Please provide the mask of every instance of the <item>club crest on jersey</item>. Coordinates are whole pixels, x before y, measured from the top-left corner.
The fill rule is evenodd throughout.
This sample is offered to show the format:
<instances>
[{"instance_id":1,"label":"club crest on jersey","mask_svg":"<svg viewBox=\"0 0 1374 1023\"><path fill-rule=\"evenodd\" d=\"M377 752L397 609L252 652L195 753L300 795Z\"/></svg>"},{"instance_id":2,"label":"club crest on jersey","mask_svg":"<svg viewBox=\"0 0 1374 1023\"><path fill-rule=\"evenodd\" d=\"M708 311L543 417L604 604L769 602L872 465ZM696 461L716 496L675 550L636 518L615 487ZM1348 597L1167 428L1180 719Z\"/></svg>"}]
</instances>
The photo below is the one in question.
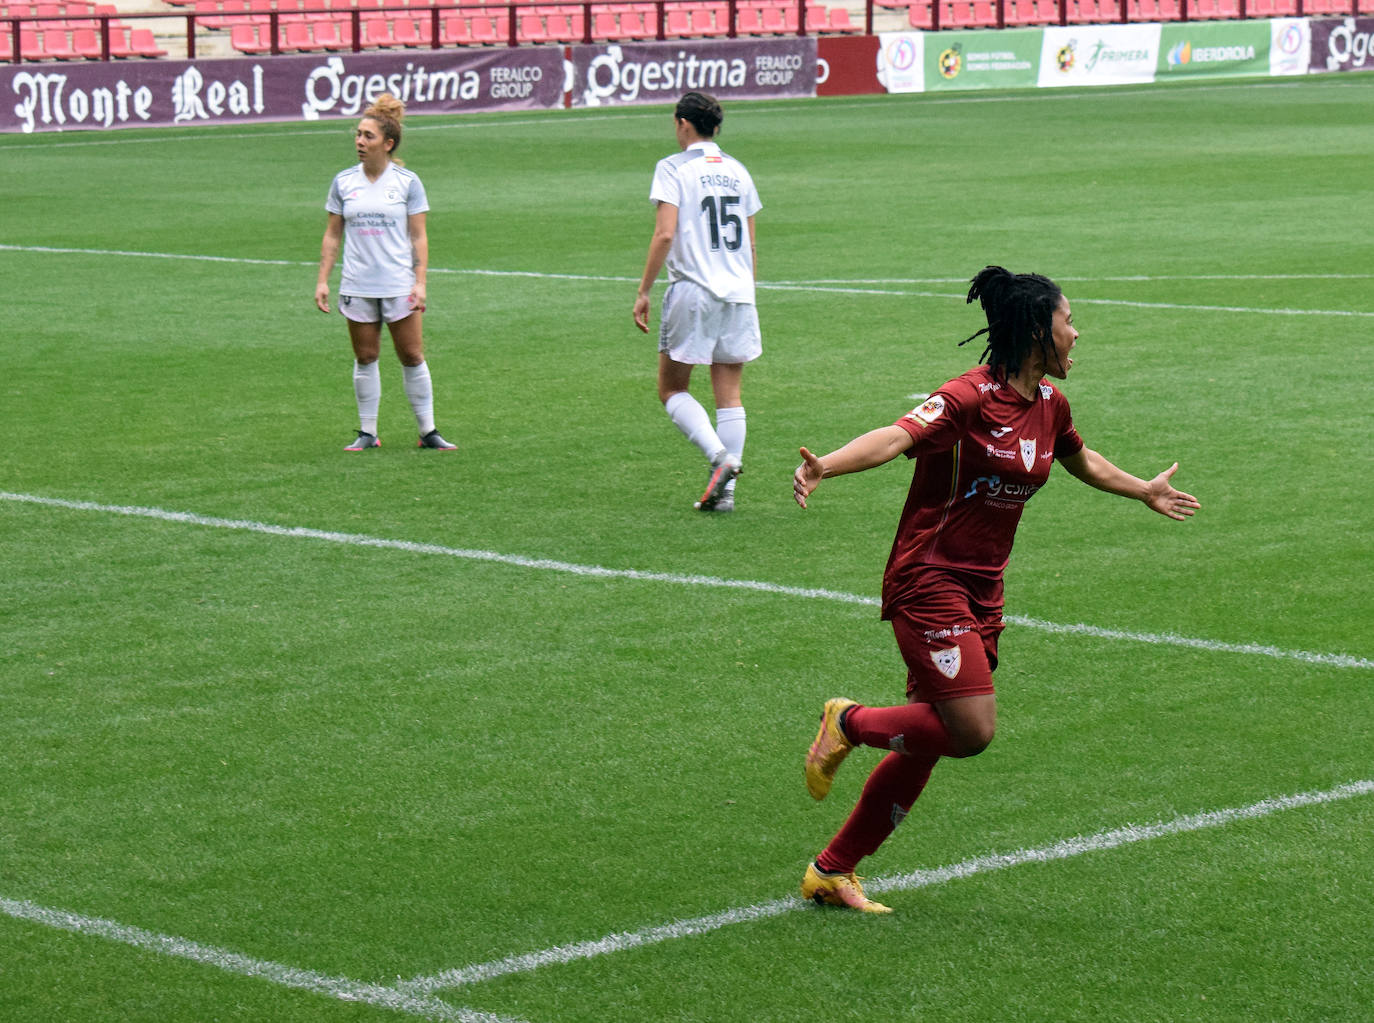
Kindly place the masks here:
<instances>
[{"instance_id":1,"label":"club crest on jersey","mask_svg":"<svg viewBox=\"0 0 1374 1023\"><path fill-rule=\"evenodd\" d=\"M1036 450L1036 440L1033 438L1029 440L1021 439L1020 444L1021 459L1027 471L1033 471L1035 462Z\"/></svg>"},{"instance_id":2,"label":"club crest on jersey","mask_svg":"<svg viewBox=\"0 0 1374 1023\"><path fill-rule=\"evenodd\" d=\"M384 198L387 203L399 203L402 199L402 195L399 189L395 187L388 187L385 191Z\"/></svg>"},{"instance_id":3,"label":"club crest on jersey","mask_svg":"<svg viewBox=\"0 0 1374 1023\"><path fill-rule=\"evenodd\" d=\"M944 650L932 651L930 655L936 667L946 678L953 679L958 676L961 666L961 650L958 646Z\"/></svg>"},{"instance_id":4,"label":"club crest on jersey","mask_svg":"<svg viewBox=\"0 0 1374 1023\"><path fill-rule=\"evenodd\" d=\"M945 410L945 402L941 395L936 394L931 396L920 406L909 413L905 418L923 421L927 424L933 423Z\"/></svg>"}]
</instances>

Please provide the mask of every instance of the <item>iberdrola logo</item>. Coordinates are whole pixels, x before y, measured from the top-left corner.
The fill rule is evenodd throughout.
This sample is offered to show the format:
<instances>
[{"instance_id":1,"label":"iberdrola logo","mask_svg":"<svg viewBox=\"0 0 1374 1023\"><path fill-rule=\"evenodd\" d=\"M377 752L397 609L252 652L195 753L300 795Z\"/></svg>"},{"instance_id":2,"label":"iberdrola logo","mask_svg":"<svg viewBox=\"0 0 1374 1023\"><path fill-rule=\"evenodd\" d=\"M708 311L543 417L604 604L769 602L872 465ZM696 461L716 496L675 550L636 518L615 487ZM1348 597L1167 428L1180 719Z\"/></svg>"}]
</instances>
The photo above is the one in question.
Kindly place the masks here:
<instances>
[{"instance_id":1,"label":"iberdrola logo","mask_svg":"<svg viewBox=\"0 0 1374 1023\"><path fill-rule=\"evenodd\" d=\"M962 69L962 60L961 45L956 43L940 53L937 61L938 71L945 80L955 79Z\"/></svg>"},{"instance_id":2,"label":"iberdrola logo","mask_svg":"<svg viewBox=\"0 0 1374 1023\"><path fill-rule=\"evenodd\" d=\"M1058 50L1056 56L1056 63L1058 70L1062 73L1067 73L1072 69L1075 63L1075 52L1076 40L1071 40Z\"/></svg>"},{"instance_id":3,"label":"iberdrola logo","mask_svg":"<svg viewBox=\"0 0 1374 1023\"><path fill-rule=\"evenodd\" d=\"M1169 52L1167 56L1167 61L1170 66L1175 66L1188 64L1191 60L1192 56L1192 49L1190 41L1184 40L1175 45Z\"/></svg>"}]
</instances>

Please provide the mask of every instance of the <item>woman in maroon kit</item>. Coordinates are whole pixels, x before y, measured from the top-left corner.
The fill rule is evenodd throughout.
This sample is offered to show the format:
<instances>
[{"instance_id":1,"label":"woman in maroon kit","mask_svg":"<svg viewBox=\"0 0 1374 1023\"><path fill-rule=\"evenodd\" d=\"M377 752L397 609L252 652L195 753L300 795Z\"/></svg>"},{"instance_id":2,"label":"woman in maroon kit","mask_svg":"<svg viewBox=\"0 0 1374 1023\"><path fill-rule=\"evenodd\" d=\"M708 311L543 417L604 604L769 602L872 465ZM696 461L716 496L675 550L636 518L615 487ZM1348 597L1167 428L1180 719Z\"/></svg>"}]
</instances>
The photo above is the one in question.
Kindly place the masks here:
<instances>
[{"instance_id":1,"label":"woman in maroon kit","mask_svg":"<svg viewBox=\"0 0 1374 1023\"><path fill-rule=\"evenodd\" d=\"M805 872L802 895L817 902L884 914L889 908L866 898L854 868L877 849L915 803L939 757L973 757L988 746L995 732L996 708L992 678L1003 621L1003 575L1024 504L1047 481L1054 459L1081 481L1102 490L1138 500L1171 519L1184 520L1201 507L1196 499L1170 485L1177 463L1148 481L1132 476L1083 444L1062 393L1044 378L1065 379L1077 337L1068 300L1049 278L988 266L973 279L967 301L979 300L989 324L968 340L987 334L983 363L940 387L928 400L894 424L870 431L822 458L801 447L802 462L794 474L794 497L803 508L822 479L877 467L903 454L916 460L914 476L882 582L882 619L890 620L908 672L906 705L878 708L839 698L826 701L818 734L806 757L805 770L809 792L818 800L827 796L836 771L853 746L866 745L889 751L870 776L849 819Z\"/></svg>"}]
</instances>

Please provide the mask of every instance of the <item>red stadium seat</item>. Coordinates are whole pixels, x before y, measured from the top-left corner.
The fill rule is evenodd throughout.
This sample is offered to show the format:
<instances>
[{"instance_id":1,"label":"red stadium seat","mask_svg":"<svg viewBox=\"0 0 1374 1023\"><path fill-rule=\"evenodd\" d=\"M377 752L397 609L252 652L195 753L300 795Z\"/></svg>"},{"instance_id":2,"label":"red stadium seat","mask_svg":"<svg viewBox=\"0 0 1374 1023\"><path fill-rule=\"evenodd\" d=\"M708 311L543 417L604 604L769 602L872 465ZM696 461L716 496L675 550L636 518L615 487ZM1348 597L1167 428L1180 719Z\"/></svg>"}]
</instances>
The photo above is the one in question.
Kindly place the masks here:
<instances>
[{"instance_id":1,"label":"red stadium seat","mask_svg":"<svg viewBox=\"0 0 1374 1023\"><path fill-rule=\"evenodd\" d=\"M461 46L473 43L471 25L468 18L460 15L444 17L441 21L441 44L447 46Z\"/></svg>"},{"instance_id":2,"label":"red stadium seat","mask_svg":"<svg viewBox=\"0 0 1374 1023\"><path fill-rule=\"evenodd\" d=\"M625 38L621 33L618 14L610 11L602 10L593 14L592 39L603 41Z\"/></svg>"},{"instance_id":3,"label":"red stadium seat","mask_svg":"<svg viewBox=\"0 0 1374 1023\"><path fill-rule=\"evenodd\" d=\"M382 48L396 46L396 41L390 23L380 14L364 15L362 25L362 46L369 48Z\"/></svg>"},{"instance_id":4,"label":"red stadium seat","mask_svg":"<svg viewBox=\"0 0 1374 1023\"><path fill-rule=\"evenodd\" d=\"M270 51L271 47L270 41L267 37L267 27L254 23L240 23L232 26L230 30L230 45L234 50L247 54L262 54ZM113 32L112 34L112 49L113 47Z\"/></svg>"},{"instance_id":5,"label":"red stadium seat","mask_svg":"<svg viewBox=\"0 0 1374 1023\"><path fill-rule=\"evenodd\" d=\"M309 23L301 21L289 23L282 27L282 39L281 48L285 50L305 52L315 49L313 34Z\"/></svg>"},{"instance_id":6,"label":"red stadium seat","mask_svg":"<svg viewBox=\"0 0 1374 1023\"><path fill-rule=\"evenodd\" d=\"M470 30L472 41L481 44L494 44L501 40L497 33L497 26L493 19L485 15L477 15L470 20Z\"/></svg>"},{"instance_id":7,"label":"red stadium seat","mask_svg":"<svg viewBox=\"0 0 1374 1023\"><path fill-rule=\"evenodd\" d=\"M65 29L49 28L40 33L42 50L44 55L43 59L63 61L81 59L72 47L71 42Z\"/></svg>"},{"instance_id":8,"label":"red stadium seat","mask_svg":"<svg viewBox=\"0 0 1374 1023\"><path fill-rule=\"evenodd\" d=\"M336 52L351 49L351 26L347 20L340 21L323 21L313 23L313 37L317 48L332 52Z\"/></svg>"},{"instance_id":9,"label":"red stadium seat","mask_svg":"<svg viewBox=\"0 0 1374 1023\"><path fill-rule=\"evenodd\" d=\"M397 45L409 48L417 48L428 44L429 23L426 19L423 27L411 17L397 17L392 24L394 38Z\"/></svg>"},{"instance_id":10,"label":"red stadium seat","mask_svg":"<svg viewBox=\"0 0 1374 1023\"><path fill-rule=\"evenodd\" d=\"M540 15L532 14L522 14L519 19L519 38L521 42L536 43L541 43L549 41L550 37L547 32L543 19Z\"/></svg>"},{"instance_id":11,"label":"red stadium seat","mask_svg":"<svg viewBox=\"0 0 1374 1023\"><path fill-rule=\"evenodd\" d=\"M73 49L80 58L91 60L98 60L102 58L102 52L99 32L94 29L86 28L80 28L73 31L72 40Z\"/></svg>"},{"instance_id":12,"label":"red stadium seat","mask_svg":"<svg viewBox=\"0 0 1374 1023\"><path fill-rule=\"evenodd\" d=\"M842 7L831 7L830 12L829 30L834 33L855 34L862 33L864 29L862 24L858 24L852 21L849 10Z\"/></svg>"},{"instance_id":13,"label":"red stadium seat","mask_svg":"<svg viewBox=\"0 0 1374 1023\"><path fill-rule=\"evenodd\" d=\"M630 31L632 39L656 39L659 31L659 19L657 9L651 6L646 10L637 11L641 16L642 25L632 24ZM624 25L624 19L622 15L622 28Z\"/></svg>"}]
</instances>

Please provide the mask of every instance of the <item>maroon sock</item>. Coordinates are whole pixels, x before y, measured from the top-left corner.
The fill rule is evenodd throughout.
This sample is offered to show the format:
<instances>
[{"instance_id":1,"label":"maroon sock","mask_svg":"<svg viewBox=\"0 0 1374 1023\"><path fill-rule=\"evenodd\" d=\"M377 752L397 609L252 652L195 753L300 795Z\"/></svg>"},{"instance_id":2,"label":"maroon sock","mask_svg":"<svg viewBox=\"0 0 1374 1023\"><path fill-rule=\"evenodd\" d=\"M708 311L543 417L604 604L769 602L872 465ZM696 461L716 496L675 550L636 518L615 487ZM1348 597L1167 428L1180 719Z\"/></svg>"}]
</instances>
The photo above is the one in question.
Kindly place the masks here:
<instances>
[{"instance_id":1,"label":"maroon sock","mask_svg":"<svg viewBox=\"0 0 1374 1023\"><path fill-rule=\"evenodd\" d=\"M910 756L893 752L885 757L874 770L865 784L861 797L846 822L815 861L822 871L833 873L848 873L853 871L861 859L875 851L908 813L928 781L938 756Z\"/></svg>"},{"instance_id":2,"label":"maroon sock","mask_svg":"<svg viewBox=\"0 0 1374 1023\"><path fill-rule=\"evenodd\" d=\"M851 742L907 754L920 758L944 756L950 753L949 737L942 720L934 705L929 703L913 703L903 705L879 708L860 706L850 708L844 718L844 730Z\"/></svg>"}]
</instances>

